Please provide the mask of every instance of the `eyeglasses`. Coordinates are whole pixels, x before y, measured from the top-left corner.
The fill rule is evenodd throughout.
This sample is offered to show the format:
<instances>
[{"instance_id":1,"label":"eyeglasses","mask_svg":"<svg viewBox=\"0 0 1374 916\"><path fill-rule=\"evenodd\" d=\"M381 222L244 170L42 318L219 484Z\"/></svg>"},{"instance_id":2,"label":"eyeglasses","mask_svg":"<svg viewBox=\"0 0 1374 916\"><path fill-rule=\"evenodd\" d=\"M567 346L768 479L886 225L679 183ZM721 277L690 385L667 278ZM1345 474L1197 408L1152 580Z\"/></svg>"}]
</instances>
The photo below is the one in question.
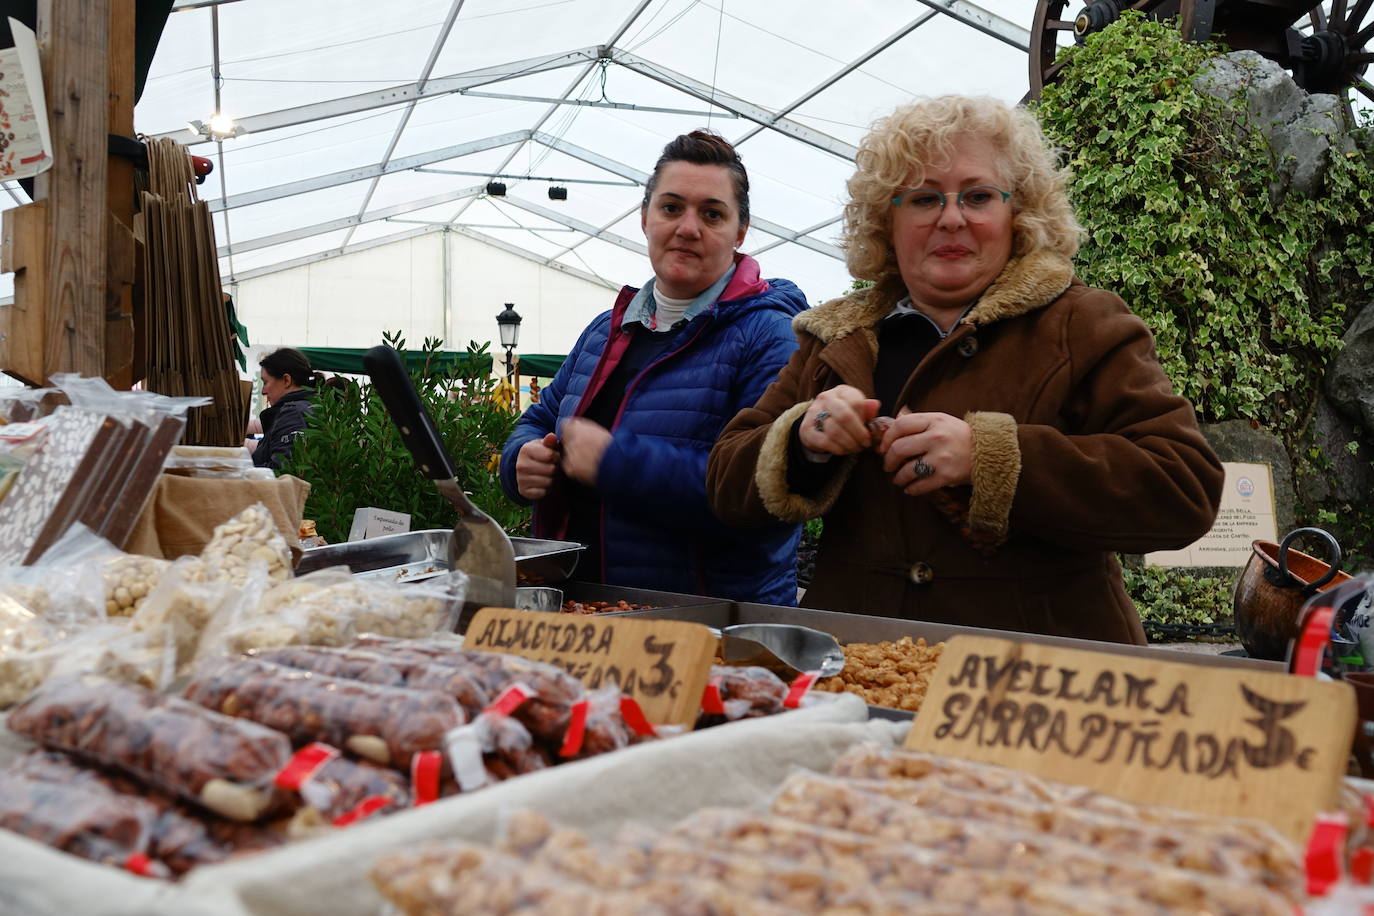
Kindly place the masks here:
<instances>
[{"instance_id":1,"label":"eyeglasses","mask_svg":"<svg viewBox=\"0 0 1374 916\"><path fill-rule=\"evenodd\" d=\"M985 223L1001 216L1013 195L993 186L974 186L960 190L955 197L956 203L965 219L971 223ZM891 199L892 206L903 208L913 217L916 225L927 225L935 223L943 212L948 200L948 195L935 189L921 188L906 191Z\"/></svg>"}]
</instances>

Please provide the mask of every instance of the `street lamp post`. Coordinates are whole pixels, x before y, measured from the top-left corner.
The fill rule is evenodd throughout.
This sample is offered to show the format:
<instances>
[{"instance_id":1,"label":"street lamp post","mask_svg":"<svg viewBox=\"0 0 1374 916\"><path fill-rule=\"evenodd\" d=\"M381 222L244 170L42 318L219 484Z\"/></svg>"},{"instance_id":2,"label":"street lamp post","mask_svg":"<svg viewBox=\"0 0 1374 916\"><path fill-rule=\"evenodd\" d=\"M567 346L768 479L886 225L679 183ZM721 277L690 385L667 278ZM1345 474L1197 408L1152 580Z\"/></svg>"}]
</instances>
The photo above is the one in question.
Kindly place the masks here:
<instances>
[{"instance_id":1,"label":"street lamp post","mask_svg":"<svg viewBox=\"0 0 1374 916\"><path fill-rule=\"evenodd\" d=\"M505 303L505 308L495 317L498 324L500 344L506 350L506 370L505 375L507 382L512 387L514 404L518 409L519 403L518 390L515 389L514 378L514 365L513 352L518 344L520 324L523 318L514 310L513 303Z\"/></svg>"}]
</instances>

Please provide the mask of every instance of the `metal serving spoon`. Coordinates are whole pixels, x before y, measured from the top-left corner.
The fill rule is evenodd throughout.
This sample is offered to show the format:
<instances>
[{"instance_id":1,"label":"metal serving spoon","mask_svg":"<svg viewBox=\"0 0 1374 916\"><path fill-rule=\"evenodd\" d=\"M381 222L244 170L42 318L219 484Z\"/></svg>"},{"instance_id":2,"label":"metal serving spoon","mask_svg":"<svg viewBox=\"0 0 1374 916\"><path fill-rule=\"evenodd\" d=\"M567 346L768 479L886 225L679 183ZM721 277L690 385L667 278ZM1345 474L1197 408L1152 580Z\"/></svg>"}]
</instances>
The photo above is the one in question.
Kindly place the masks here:
<instances>
[{"instance_id":1,"label":"metal serving spoon","mask_svg":"<svg viewBox=\"0 0 1374 916\"><path fill-rule=\"evenodd\" d=\"M831 677L844 669L845 657L841 647L832 635L808 627L792 624L757 623L733 625L711 631L721 639L723 659L727 665L758 665L780 673L793 675L810 671L819 672L819 677Z\"/></svg>"}]
</instances>

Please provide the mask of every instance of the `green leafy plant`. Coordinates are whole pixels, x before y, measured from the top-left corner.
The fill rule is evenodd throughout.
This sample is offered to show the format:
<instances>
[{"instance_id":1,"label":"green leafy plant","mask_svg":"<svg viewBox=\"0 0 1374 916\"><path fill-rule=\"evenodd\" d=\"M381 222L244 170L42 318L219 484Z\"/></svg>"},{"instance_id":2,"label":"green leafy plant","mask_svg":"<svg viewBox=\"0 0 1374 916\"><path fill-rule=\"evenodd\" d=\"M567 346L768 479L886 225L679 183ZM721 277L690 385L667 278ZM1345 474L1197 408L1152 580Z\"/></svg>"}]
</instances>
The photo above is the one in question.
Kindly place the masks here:
<instances>
[{"instance_id":1,"label":"green leafy plant","mask_svg":"<svg viewBox=\"0 0 1374 916\"><path fill-rule=\"evenodd\" d=\"M344 391L321 390L309 419L306 434L297 440L283 470L312 483L304 515L315 520L319 533L330 543L345 541L356 508L369 506L411 514L411 530L453 527L457 513L417 467L374 388L366 382ZM506 498L496 475L499 452L517 417L495 392L499 383L480 368L481 359L460 360L452 370L445 370L437 357L443 342L427 337L419 351L424 360L410 376L453 460L458 478L474 502L512 534L528 533L529 511ZM405 353L405 341L398 332L383 336L388 344ZM473 358L485 355L489 345L470 343L466 350Z\"/></svg>"},{"instance_id":2,"label":"green leafy plant","mask_svg":"<svg viewBox=\"0 0 1374 916\"><path fill-rule=\"evenodd\" d=\"M1072 173L1069 190L1087 233L1075 264L1084 281L1118 292L1152 330L1164 369L1205 421L1247 419L1282 438L1298 475L1334 476L1333 464L1317 448L1313 431L1320 381L1356 308L1374 300L1374 149L1365 115L1349 135L1353 148L1332 148L1321 186L1311 194L1275 192L1287 163L1278 160L1240 95L1219 99L1198 89L1196 81L1226 49L1182 40L1177 22L1156 22L1130 11L1115 24L1060 54L1069 58L1056 83L1046 88L1035 107L1049 139L1064 150ZM1357 559L1374 560L1374 507L1342 505L1333 499L1322 505L1299 506L1301 523L1327 526Z\"/></svg>"},{"instance_id":3,"label":"green leafy plant","mask_svg":"<svg viewBox=\"0 0 1374 916\"><path fill-rule=\"evenodd\" d=\"M1207 420L1250 418L1290 436L1301 430L1323 366L1339 346L1350 291L1330 283L1336 273L1366 274L1371 266L1368 245L1359 254L1347 250L1351 235L1367 236L1365 222L1352 207L1351 185L1358 180L1341 155L1328 186L1318 198L1288 193L1275 205L1269 189L1279 170L1263 134L1251 124L1244 98L1217 99L1194 84L1221 48L1183 41L1176 26L1131 13L1075 49L1058 82L1046 88L1037 109L1048 136L1069 153L1072 198L1088 233L1076 264L1085 281L1119 292L1154 332L1164 366L1178 388Z\"/></svg>"},{"instance_id":4,"label":"green leafy plant","mask_svg":"<svg viewBox=\"0 0 1374 916\"><path fill-rule=\"evenodd\" d=\"M1187 570L1161 567L1123 567L1123 577L1127 591L1136 605L1148 633L1166 631L1170 628L1218 626L1230 623L1233 617L1232 582L1229 578L1195 575Z\"/></svg>"}]
</instances>

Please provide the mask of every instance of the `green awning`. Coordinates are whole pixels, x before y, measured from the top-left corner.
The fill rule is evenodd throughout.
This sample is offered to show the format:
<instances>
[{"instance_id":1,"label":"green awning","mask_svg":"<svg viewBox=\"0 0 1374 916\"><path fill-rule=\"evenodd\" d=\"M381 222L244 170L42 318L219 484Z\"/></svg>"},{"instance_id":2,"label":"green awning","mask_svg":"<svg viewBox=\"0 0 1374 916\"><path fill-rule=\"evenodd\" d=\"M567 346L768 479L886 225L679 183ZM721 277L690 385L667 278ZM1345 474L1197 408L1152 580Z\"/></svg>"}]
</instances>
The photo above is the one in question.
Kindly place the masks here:
<instances>
[{"instance_id":1,"label":"green awning","mask_svg":"<svg viewBox=\"0 0 1374 916\"><path fill-rule=\"evenodd\" d=\"M301 352L305 354L313 370L358 375L366 375L363 365L363 355L367 348L300 347ZM476 374L490 374L492 366L491 354L474 354L456 351L440 351L431 356L446 372L460 371ZM409 369L418 369L422 367L427 356L424 352L408 350L401 353Z\"/></svg>"},{"instance_id":2,"label":"green awning","mask_svg":"<svg viewBox=\"0 0 1374 916\"><path fill-rule=\"evenodd\" d=\"M566 355L548 354L520 354L518 360L518 371L523 376L531 376L541 378L553 378L566 359Z\"/></svg>"}]
</instances>

